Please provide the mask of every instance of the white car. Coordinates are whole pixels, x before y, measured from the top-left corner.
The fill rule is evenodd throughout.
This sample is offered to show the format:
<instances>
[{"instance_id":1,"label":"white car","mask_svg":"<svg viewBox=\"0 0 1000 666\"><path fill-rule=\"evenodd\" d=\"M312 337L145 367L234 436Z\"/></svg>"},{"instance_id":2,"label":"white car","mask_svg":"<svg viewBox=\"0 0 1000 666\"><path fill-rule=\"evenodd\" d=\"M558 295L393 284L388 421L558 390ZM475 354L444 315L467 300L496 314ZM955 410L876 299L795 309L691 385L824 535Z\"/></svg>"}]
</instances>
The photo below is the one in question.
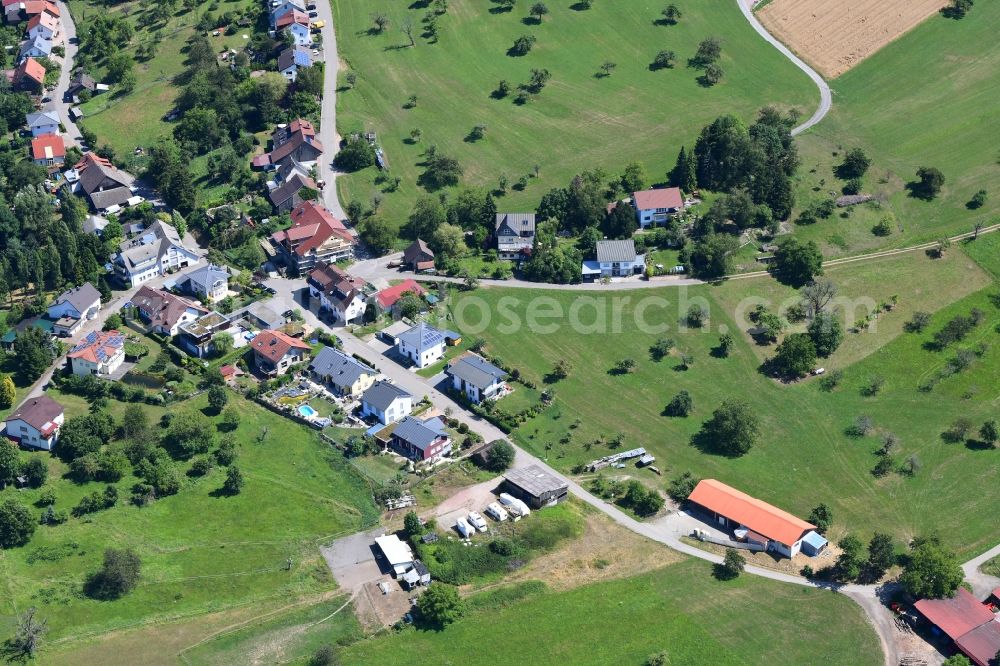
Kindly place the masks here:
<instances>
[{"instance_id":1,"label":"white car","mask_svg":"<svg viewBox=\"0 0 1000 666\"><path fill-rule=\"evenodd\" d=\"M463 518L459 518L455 525L455 529L460 533L463 538L468 538L475 533L475 529Z\"/></svg>"},{"instance_id":2,"label":"white car","mask_svg":"<svg viewBox=\"0 0 1000 666\"><path fill-rule=\"evenodd\" d=\"M485 510L486 514L498 521L502 522L508 520L509 517L507 513L498 503L494 502L489 504Z\"/></svg>"},{"instance_id":3,"label":"white car","mask_svg":"<svg viewBox=\"0 0 1000 666\"><path fill-rule=\"evenodd\" d=\"M472 524L479 532L487 532L488 526L482 515L474 511L468 514L468 522Z\"/></svg>"}]
</instances>

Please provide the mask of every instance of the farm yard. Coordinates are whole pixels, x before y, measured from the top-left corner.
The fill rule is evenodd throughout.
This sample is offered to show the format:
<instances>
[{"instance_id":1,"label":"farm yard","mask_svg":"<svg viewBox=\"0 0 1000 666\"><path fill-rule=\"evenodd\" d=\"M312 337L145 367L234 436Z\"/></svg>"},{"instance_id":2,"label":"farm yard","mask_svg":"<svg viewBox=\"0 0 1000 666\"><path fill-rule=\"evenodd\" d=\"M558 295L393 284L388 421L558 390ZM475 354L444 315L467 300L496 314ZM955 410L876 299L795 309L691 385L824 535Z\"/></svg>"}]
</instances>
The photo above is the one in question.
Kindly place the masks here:
<instances>
[{"instance_id":1,"label":"farm yard","mask_svg":"<svg viewBox=\"0 0 1000 666\"><path fill-rule=\"evenodd\" d=\"M818 378L784 385L758 371L762 360L773 355L774 346L761 347L747 334L738 335L728 359L715 354L720 330L741 331L732 318L734 306L764 281L741 280L690 289L664 310L651 306L646 316L671 326L667 333L641 332L633 321L644 292L619 292L605 297L605 312L613 312L612 298L630 298L621 307L622 332L579 332L558 316L544 322L552 330L530 336L500 333L508 318L496 316L483 333L470 314L466 334L487 339L487 352L520 369L523 376L554 392L553 405L517 427L511 436L525 448L566 472L615 450L643 446L656 456L664 478L642 471L627 473L661 489L667 480L689 470L700 478L717 478L802 516L821 501L832 506L835 514L834 540L844 529L865 533L879 528L903 540L950 524L943 538L961 554L976 554L992 544L995 535L988 520L950 521L956 506L967 516L989 516L989 500L975 490L993 479L995 450L984 450L973 441L948 444L941 436L960 414L978 425L992 414L1000 363L994 328L1000 320L987 275L955 248L952 263L937 263L921 254L831 270L829 276L848 300L870 294L876 303L890 292L900 295L898 310L880 314L876 332L848 333L844 344L831 358L821 360L829 372L842 371L831 391L824 391ZM761 443L746 455L734 459L703 452L691 444L694 434L724 398L745 399L761 419ZM955 315L966 315L977 308L986 316L966 343L942 352L926 348L933 334ZM492 289L474 293L496 312L499 299L508 299L505 308L523 322L532 297L519 290ZM898 436L895 464L901 468L912 459L918 471L877 476L872 472L883 435ZM704 298L712 315L706 329L678 328L675 323L689 302ZM691 394L695 411L688 417L665 416L665 406L682 388ZM943 371L958 350L974 348L984 342L982 354L958 374ZM904 333L902 324L917 310L937 311L923 333ZM568 292L538 291L531 296L552 299L565 314L576 297ZM672 338L673 350L659 362L651 358L651 348L660 336ZM848 436L851 426L862 415L875 424L864 437ZM560 358L569 363L569 373L563 380L548 376ZM621 409L601 409L609 395L622 396ZM635 360L634 370L623 373L614 370L623 358ZM931 287L937 278L954 285L939 292ZM878 377L884 378L873 396L867 387Z\"/></svg>"},{"instance_id":2,"label":"farm yard","mask_svg":"<svg viewBox=\"0 0 1000 666\"><path fill-rule=\"evenodd\" d=\"M876 637L858 607L841 595L744 576L734 581L718 582L711 577L709 564L686 558L649 573L625 579L591 584L566 592L553 592L537 581L482 592L467 599L471 611L443 632L408 630L359 642L342 651L343 663L360 664L462 663L493 664L500 653L511 663L543 663L555 660L576 664L640 663L650 655L664 651L670 664L769 664L781 660L807 664L821 654L825 664L877 665L883 663Z\"/></svg>"},{"instance_id":3,"label":"farm yard","mask_svg":"<svg viewBox=\"0 0 1000 666\"><path fill-rule=\"evenodd\" d=\"M460 185L494 188L504 175L512 186L496 199L498 210L533 210L546 190L567 184L575 173L599 167L615 175L633 160L642 164L651 182L661 182L683 143L690 148L702 126L726 112L750 121L761 107L772 104L810 114L818 96L812 81L752 30L733 1L708 0L683 6L683 18L675 25L657 25L662 7L635 0L619 3L595 3L583 12L570 3L554 3L539 25L526 16L529 4L519 5L509 12L481 0L452 0L446 13L437 19L438 36L433 40L420 36L425 4L387 6L388 29L376 34L371 20L372 4L363 0L336 0L333 4L342 66L338 99L338 130L342 137L363 130L376 131L390 164L389 176L401 178L398 189L390 191L373 166L338 178L340 198L345 205L353 199L367 206L377 193L380 213L393 227L402 225L423 188L417 185L428 146L457 160L464 171ZM686 66L701 40L714 35L721 37L723 80L710 88L698 84L699 70ZM523 105L514 104L518 85L526 81L535 67L549 70L551 79L542 92ZM650 65L659 50L675 51L676 66L651 72ZM537 38L527 56L506 55L515 40L523 35ZM503 79L513 88L502 100L490 95ZM409 22L414 26L415 46L411 47L401 28ZM618 64L609 76L597 76L603 60ZM486 126L482 140L470 140L469 134L477 124ZM357 77L354 86L346 82L347 71ZM524 188L513 187L525 175Z\"/></svg>"},{"instance_id":4,"label":"farm yard","mask_svg":"<svg viewBox=\"0 0 1000 666\"><path fill-rule=\"evenodd\" d=\"M835 100L831 111L821 124L796 139L801 158L793 220L818 201L840 196L847 182L835 176L848 150L862 148L872 163L860 181L861 192L876 195L878 201L835 211L831 218L794 226L794 233L802 239L815 240L828 257L846 256L884 247L903 247L971 231L976 224L992 225L1000 212L1000 166L996 146L1000 144L1000 125L994 122L996 98L1000 97L1000 47L994 35L1000 22L1000 4L981 3L961 21L935 15L832 82ZM908 187L920 167L936 167L946 176L942 191L931 201L911 196ZM989 193L984 205L976 207L970 202L981 188ZM888 235L876 235L872 230L885 219ZM827 3L838 8L843 3Z\"/></svg>"},{"instance_id":5,"label":"farm yard","mask_svg":"<svg viewBox=\"0 0 1000 666\"><path fill-rule=\"evenodd\" d=\"M873 0L843 0L834 3L823 0L770 0L757 14L762 24L774 35L828 78L836 78L913 28L949 3L944 0L896 0L888 2Z\"/></svg>"}]
</instances>

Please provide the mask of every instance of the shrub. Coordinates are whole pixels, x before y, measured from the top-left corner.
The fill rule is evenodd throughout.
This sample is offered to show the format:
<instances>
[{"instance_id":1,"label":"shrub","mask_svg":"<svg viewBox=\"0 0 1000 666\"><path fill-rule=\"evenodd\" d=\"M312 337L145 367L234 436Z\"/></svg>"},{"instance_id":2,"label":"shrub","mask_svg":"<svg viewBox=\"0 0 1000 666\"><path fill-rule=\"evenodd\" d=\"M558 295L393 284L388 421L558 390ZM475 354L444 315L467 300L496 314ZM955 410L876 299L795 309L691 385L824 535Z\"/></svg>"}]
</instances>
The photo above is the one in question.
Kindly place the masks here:
<instances>
[{"instance_id":1,"label":"shrub","mask_svg":"<svg viewBox=\"0 0 1000 666\"><path fill-rule=\"evenodd\" d=\"M87 595L95 599L106 600L118 599L134 589L138 582L141 572L141 561L138 555L131 549L107 549L104 554L104 559L102 568L88 577L85 586L85 591Z\"/></svg>"},{"instance_id":2,"label":"shrub","mask_svg":"<svg viewBox=\"0 0 1000 666\"><path fill-rule=\"evenodd\" d=\"M668 416L681 417L687 417L693 409L693 400L690 394L687 390L682 390L673 397L664 410Z\"/></svg>"},{"instance_id":3,"label":"shrub","mask_svg":"<svg viewBox=\"0 0 1000 666\"><path fill-rule=\"evenodd\" d=\"M671 480L668 486L668 495L676 501L680 502L686 500L700 480L689 471L687 471Z\"/></svg>"}]
</instances>

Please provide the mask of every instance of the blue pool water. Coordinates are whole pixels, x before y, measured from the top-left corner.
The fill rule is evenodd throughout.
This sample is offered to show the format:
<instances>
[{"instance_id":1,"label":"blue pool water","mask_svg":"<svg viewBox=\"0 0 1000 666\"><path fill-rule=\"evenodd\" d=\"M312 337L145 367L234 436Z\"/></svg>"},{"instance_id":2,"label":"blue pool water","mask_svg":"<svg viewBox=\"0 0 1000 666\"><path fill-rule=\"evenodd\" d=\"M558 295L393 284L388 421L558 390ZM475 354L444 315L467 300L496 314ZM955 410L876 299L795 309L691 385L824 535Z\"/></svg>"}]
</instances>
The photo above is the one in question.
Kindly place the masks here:
<instances>
[{"instance_id":1,"label":"blue pool water","mask_svg":"<svg viewBox=\"0 0 1000 666\"><path fill-rule=\"evenodd\" d=\"M302 405L298 407L298 412L304 417L312 417L317 415L317 413L311 406L307 405Z\"/></svg>"}]
</instances>

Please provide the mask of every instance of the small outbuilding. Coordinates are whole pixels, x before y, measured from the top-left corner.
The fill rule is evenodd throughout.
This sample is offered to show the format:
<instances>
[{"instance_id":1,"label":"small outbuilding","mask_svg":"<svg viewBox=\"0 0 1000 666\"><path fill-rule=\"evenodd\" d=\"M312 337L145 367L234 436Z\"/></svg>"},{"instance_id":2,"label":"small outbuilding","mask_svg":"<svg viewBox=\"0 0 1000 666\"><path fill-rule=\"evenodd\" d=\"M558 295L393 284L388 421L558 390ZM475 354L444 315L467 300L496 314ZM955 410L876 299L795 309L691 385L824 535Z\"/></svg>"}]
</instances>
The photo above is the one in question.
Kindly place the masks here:
<instances>
[{"instance_id":1,"label":"small outbuilding","mask_svg":"<svg viewBox=\"0 0 1000 666\"><path fill-rule=\"evenodd\" d=\"M414 565L415 558L409 545L394 535L386 535L376 538L375 542L381 551L390 568L392 569L395 577L401 576Z\"/></svg>"},{"instance_id":2,"label":"small outbuilding","mask_svg":"<svg viewBox=\"0 0 1000 666\"><path fill-rule=\"evenodd\" d=\"M531 465L524 468L511 470L506 473L503 490L513 496L525 502L529 507L537 509L555 504L565 499L568 495L568 483L562 479L536 465Z\"/></svg>"}]
</instances>

